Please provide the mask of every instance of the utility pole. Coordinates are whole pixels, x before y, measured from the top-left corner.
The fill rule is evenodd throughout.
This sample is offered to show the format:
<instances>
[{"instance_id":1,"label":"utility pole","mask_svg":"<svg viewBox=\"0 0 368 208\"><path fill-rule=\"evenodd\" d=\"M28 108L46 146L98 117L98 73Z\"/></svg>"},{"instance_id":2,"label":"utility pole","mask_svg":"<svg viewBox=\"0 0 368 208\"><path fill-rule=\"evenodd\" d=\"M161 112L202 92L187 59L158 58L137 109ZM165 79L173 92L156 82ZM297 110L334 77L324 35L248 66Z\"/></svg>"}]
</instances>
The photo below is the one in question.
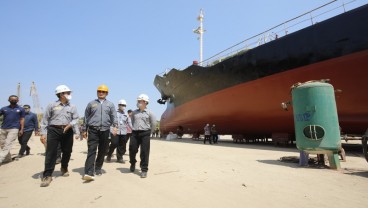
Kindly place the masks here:
<instances>
[{"instance_id":1,"label":"utility pole","mask_svg":"<svg viewBox=\"0 0 368 208\"><path fill-rule=\"evenodd\" d=\"M198 22L199 20L199 27L196 29L192 31L200 36L198 37L200 44L200 56L199 65L202 66L203 56L203 34L205 31L203 28L203 22L204 16L203 11L204 10L200 9L200 13L198 17L197 18Z\"/></svg>"}]
</instances>

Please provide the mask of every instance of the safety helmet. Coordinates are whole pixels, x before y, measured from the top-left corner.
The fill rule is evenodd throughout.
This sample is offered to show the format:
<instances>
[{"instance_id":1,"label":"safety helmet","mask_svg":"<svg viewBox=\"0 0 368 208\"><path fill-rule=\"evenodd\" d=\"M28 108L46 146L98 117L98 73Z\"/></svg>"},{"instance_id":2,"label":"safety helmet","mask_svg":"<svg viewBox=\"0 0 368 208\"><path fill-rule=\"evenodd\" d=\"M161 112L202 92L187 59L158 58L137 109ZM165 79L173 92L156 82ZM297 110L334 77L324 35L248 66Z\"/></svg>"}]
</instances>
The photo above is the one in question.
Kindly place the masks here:
<instances>
[{"instance_id":1,"label":"safety helmet","mask_svg":"<svg viewBox=\"0 0 368 208\"><path fill-rule=\"evenodd\" d=\"M119 100L118 105L127 105L126 101L124 99L120 99L122 100Z\"/></svg>"},{"instance_id":2,"label":"safety helmet","mask_svg":"<svg viewBox=\"0 0 368 208\"><path fill-rule=\"evenodd\" d=\"M56 87L55 92L56 95L60 93L67 92L71 92L71 90L65 85L60 85Z\"/></svg>"},{"instance_id":3,"label":"safety helmet","mask_svg":"<svg viewBox=\"0 0 368 208\"><path fill-rule=\"evenodd\" d=\"M147 104L149 103L149 97L145 94L140 94L137 99L137 101L142 100L148 103Z\"/></svg>"},{"instance_id":4,"label":"safety helmet","mask_svg":"<svg viewBox=\"0 0 368 208\"><path fill-rule=\"evenodd\" d=\"M99 86L98 85L97 91L101 91L108 92L109 91L107 86L103 84Z\"/></svg>"}]
</instances>

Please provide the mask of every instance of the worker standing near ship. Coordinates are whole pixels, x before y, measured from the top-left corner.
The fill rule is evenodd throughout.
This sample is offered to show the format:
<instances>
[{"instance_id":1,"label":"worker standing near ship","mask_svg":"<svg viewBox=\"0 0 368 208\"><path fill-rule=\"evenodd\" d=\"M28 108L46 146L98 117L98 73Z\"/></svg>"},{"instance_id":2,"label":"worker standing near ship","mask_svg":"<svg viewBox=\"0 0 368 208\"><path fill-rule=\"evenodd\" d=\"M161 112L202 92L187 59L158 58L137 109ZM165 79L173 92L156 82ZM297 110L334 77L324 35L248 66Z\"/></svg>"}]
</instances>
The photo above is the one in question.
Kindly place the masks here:
<instances>
[{"instance_id":1,"label":"worker standing near ship","mask_svg":"<svg viewBox=\"0 0 368 208\"><path fill-rule=\"evenodd\" d=\"M48 105L44 113L41 123L41 136L40 140L44 143L47 143L45 162L45 166L40 187L48 187L52 180L52 174L55 168L58 145L60 144L62 152L61 167L61 175L65 177L69 176L68 165L71 156L73 144L73 133L76 140L79 139L79 128L78 123L79 117L76 106L70 103L71 97L71 90L65 85L60 85L55 89L55 93L58 98L58 100Z\"/></svg>"},{"instance_id":2,"label":"worker standing near ship","mask_svg":"<svg viewBox=\"0 0 368 208\"><path fill-rule=\"evenodd\" d=\"M10 151L14 142L18 136L23 136L24 125L24 121L25 113L24 109L17 104L19 100L18 96L12 95L8 99L10 105L4 107L0 109L0 116L2 115L4 116L3 121L0 132L0 165L6 160L11 160Z\"/></svg>"},{"instance_id":3,"label":"worker standing near ship","mask_svg":"<svg viewBox=\"0 0 368 208\"><path fill-rule=\"evenodd\" d=\"M215 124L213 124L211 128L211 134L213 141L214 144L217 144L218 142L218 132L217 132Z\"/></svg>"},{"instance_id":4,"label":"worker standing near ship","mask_svg":"<svg viewBox=\"0 0 368 208\"><path fill-rule=\"evenodd\" d=\"M206 144L206 140L209 140L209 143L212 144L211 136L211 132L209 124L205 124L207 125L204 127L204 144Z\"/></svg>"},{"instance_id":5,"label":"worker standing near ship","mask_svg":"<svg viewBox=\"0 0 368 208\"><path fill-rule=\"evenodd\" d=\"M149 97L145 94L140 94L137 99L137 105L138 109L134 110L132 113L132 125L133 129L129 147L130 163L130 171L133 172L135 171L136 158L135 158L140 146L140 158L141 178L146 178L148 169L150 148L150 136L154 129L156 125L156 119L154 115L151 111L146 108L149 103Z\"/></svg>"},{"instance_id":6,"label":"worker standing near ship","mask_svg":"<svg viewBox=\"0 0 368 208\"><path fill-rule=\"evenodd\" d=\"M19 143L21 146L20 150L19 151L18 158L20 158L24 156L24 154L25 152L27 156L28 155L30 154L30 147L28 146L28 142L34 130L37 137L39 134L39 126L38 119L36 114L30 111L31 107L28 105L23 105L23 107L25 111L24 131L23 135L20 135L18 138Z\"/></svg>"},{"instance_id":7,"label":"worker standing near ship","mask_svg":"<svg viewBox=\"0 0 368 208\"><path fill-rule=\"evenodd\" d=\"M114 137L113 132L113 127L111 127L111 142L107 156L106 160L109 162L111 161L111 158L114 151L116 149L117 162L122 163L124 163L123 156L125 154L126 148L126 142L127 129L130 128L130 130L132 125L130 117L126 114L125 113L125 109L127 104L125 100L123 99L118 102L117 120L118 120L117 134Z\"/></svg>"},{"instance_id":8,"label":"worker standing near ship","mask_svg":"<svg viewBox=\"0 0 368 208\"><path fill-rule=\"evenodd\" d=\"M112 131L112 135L116 137L118 124L117 117L117 113L114 104L106 99L108 94L109 90L107 86L103 84L97 88L97 99L89 102L85 110L85 118L83 131L83 137L88 139L87 143L88 145L88 150L87 157L85 163L85 174L82 179L88 181L94 180L95 173L98 176L102 175L102 168L106 151L107 146L109 141L108 140L110 132L110 127L113 127ZM97 151L97 157L95 156Z\"/></svg>"}]
</instances>

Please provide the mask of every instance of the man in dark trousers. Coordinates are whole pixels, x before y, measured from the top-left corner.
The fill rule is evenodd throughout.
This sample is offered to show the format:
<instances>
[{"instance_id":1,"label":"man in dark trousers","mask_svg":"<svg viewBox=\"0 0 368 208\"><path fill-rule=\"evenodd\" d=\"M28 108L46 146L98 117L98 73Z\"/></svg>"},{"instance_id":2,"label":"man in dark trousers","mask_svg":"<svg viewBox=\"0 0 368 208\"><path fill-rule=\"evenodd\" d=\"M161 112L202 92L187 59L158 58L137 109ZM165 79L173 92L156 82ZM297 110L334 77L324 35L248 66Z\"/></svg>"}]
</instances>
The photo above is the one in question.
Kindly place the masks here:
<instances>
[{"instance_id":1,"label":"man in dark trousers","mask_svg":"<svg viewBox=\"0 0 368 208\"><path fill-rule=\"evenodd\" d=\"M30 109L32 108L28 105L24 105L23 107L25 111L24 134L18 137L19 145L20 143L21 147L19 151L18 158L20 158L24 156L24 154L29 155L30 153L30 147L27 145L29 140L32 135L33 131L35 131L35 135L39 136L39 128L38 119L36 114L31 112Z\"/></svg>"},{"instance_id":2,"label":"man in dark trousers","mask_svg":"<svg viewBox=\"0 0 368 208\"><path fill-rule=\"evenodd\" d=\"M110 127L113 127L112 131L112 135L116 137L117 131L117 113L114 104L106 99L109 91L107 85L100 85L97 89L97 96L98 98L90 102L87 106L85 110L85 115L84 130L83 137L86 138L88 137L88 151L86 160L85 165L85 174L82 179L88 181L94 181L94 175L101 176L102 174L102 168L107 147L108 143L108 139L110 132ZM96 157L97 148L98 149L97 158Z\"/></svg>"},{"instance_id":3,"label":"man in dark trousers","mask_svg":"<svg viewBox=\"0 0 368 208\"><path fill-rule=\"evenodd\" d=\"M19 136L23 135L24 125L25 110L17 104L20 99L14 95L10 95L8 101L11 104L0 109L0 116L2 115L4 116L3 121L0 132L0 165L7 160L11 160L11 156L10 151L14 142L17 138Z\"/></svg>"},{"instance_id":4,"label":"man in dark trousers","mask_svg":"<svg viewBox=\"0 0 368 208\"><path fill-rule=\"evenodd\" d=\"M116 136L112 135L112 131L111 134L111 142L107 156L106 160L110 163L112 155L115 149L117 149L116 154L117 158L117 162L121 163L125 163L123 159L123 155L125 154L126 148L126 142L127 129L132 127L130 126L132 126L130 117L129 116L125 114L125 109L127 104L125 100L121 99L118 103L117 119L118 121L118 130Z\"/></svg>"},{"instance_id":5,"label":"man in dark trousers","mask_svg":"<svg viewBox=\"0 0 368 208\"><path fill-rule=\"evenodd\" d=\"M76 140L79 139L79 124L78 126L79 116L76 106L70 103L71 97L71 90L65 85L60 85L55 89L55 93L58 98L58 100L48 105L44 113L41 123L41 137L40 139L43 144L47 142L45 164L41 185L41 187L48 187L52 180L52 174L55 168L57 156L58 146L60 143L62 152L61 167L61 175L65 177L69 176L68 166L72 152L73 142L73 133Z\"/></svg>"},{"instance_id":6,"label":"man in dark trousers","mask_svg":"<svg viewBox=\"0 0 368 208\"><path fill-rule=\"evenodd\" d=\"M152 112L147 109L147 106L149 102L149 97L145 94L140 94L137 99L137 105L138 109L132 112L132 125L133 129L129 147L130 162L131 164L130 169L131 173L135 171L136 158L135 158L138 151L139 146L141 147L140 152L140 158L141 178L146 178L147 174L149 161L150 143L150 136L154 129L156 125L156 119Z\"/></svg>"}]
</instances>

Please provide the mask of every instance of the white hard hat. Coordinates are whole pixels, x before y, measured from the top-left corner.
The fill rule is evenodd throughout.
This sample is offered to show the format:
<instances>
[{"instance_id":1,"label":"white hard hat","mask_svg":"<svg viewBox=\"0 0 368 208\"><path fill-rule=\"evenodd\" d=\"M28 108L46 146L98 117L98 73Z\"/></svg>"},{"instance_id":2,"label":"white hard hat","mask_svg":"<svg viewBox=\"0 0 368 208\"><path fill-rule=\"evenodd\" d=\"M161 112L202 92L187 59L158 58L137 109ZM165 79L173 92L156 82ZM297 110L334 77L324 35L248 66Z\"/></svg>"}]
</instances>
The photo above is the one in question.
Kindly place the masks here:
<instances>
[{"instance_id":1,"label":"white hard hat","mask_svg":"<svg viewBox=\"0 0 368 208\"><path fill-rule=\"evenodd\" d=\"M137 101L142 100L148 103L149 103L149 97L145 94L140 94L137 99Z\"/></svg>"},{"instance_id":2,"label":"white hard hat","mask_svg":"<svg viewBox=\"0 0 368 208\"><path fill-rule=\"evenodd\" d=\"M118 104L121 105L127 105L126 101L124 99L120 99L122 100L119 100Z\"/></svg>"},{"instance_id":3,"label":"white hard hat","mask_svg":"<svg viewBox=\"0 0 368 208\"><path fill-rule=\"evenodd\" d=\"M60 85L56 87L55 92L56 95L60 93L67 92L71 92L71 90L65 85Z\"/></svg>"}]
</instances>

